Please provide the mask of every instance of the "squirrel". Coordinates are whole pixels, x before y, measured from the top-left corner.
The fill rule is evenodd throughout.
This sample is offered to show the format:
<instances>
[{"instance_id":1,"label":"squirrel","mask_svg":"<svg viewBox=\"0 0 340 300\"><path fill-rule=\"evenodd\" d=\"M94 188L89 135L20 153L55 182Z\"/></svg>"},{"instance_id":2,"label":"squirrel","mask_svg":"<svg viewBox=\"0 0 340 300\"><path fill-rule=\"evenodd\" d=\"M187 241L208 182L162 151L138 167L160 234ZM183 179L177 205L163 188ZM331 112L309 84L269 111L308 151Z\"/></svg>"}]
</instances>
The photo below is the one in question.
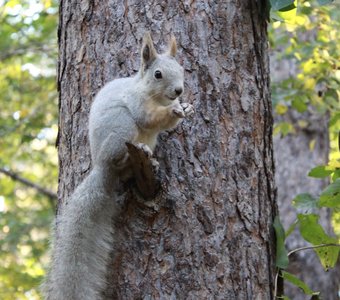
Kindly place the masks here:
<instances>
[{"instance_id":1,"label":"squirrel","mask_svg":"<svg viewBox=\"0 0 340 300\"><path fill-rule=\"evenodd\" d=\"M191 104L179 102L178 97L183 93L184 85L184 70L175 59L177 48L176 38L172 35L167 52L163 54L157 54L150 33L146 32L143 38L141 53L141 65L137 74L132 77L116 79L106 84L97 94L91 107L89 119L89 136L92 164L92 169L87 177L75 190L68 200L57 219L57 225L52 250L51 264L42 288L46 300L90 300L103 299L102 294L106 286L106 273L108 261L114 250L115 241L112 221L119 212L117 201L119 197L117 191L119 179L124 170L131 169L126 143L131 143L136 145L151 156L156 144L158 134L162 131L173 128L184 118L193 114L194 110Z\"/></svg>"}]
</instances>

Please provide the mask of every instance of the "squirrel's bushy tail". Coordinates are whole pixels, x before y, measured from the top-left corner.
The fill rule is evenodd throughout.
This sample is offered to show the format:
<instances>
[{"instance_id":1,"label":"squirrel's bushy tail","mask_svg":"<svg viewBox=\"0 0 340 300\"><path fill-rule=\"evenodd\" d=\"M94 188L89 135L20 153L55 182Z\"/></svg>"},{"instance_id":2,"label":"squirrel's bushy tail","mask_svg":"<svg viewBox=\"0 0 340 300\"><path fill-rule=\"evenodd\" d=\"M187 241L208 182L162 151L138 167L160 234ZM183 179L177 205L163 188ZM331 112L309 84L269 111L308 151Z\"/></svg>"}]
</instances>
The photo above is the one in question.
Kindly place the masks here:
<instances>
[{"instance_id":1,"label":"squirrel's bushy tail","mask_svg":"<svg viewBox=\"0 0 340 300\"><path fill-rule=\"evenodd\" d=\"M46 300L92 300L101 299L101 293L105 287L106 283L106 270L110 255L113 249L113 236L112 217L117 213L117 205L112 192L109 193L103 184L107 179L101 169L95 169L90 172L88 177L80 184L68 201L67 205L63 207L61 214L57 218L57 223L54 240L51 267L42 288Z\"/></svg>"}]
</instances>

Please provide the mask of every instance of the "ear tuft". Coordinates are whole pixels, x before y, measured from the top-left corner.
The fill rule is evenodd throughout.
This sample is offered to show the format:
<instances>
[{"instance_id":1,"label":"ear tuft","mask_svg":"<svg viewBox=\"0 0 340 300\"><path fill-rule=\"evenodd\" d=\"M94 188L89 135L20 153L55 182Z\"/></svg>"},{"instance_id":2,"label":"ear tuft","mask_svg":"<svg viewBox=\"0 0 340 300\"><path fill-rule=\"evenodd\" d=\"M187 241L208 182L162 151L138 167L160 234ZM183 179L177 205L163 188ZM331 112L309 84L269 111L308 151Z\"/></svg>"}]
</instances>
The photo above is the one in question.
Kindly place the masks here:
<instances>
[{"instance_id":1,"label":"ear tuft","mask_svg":"<svg viewBox=\"0 0 340 300\"><path fill-rule=\"evenodd\" d=\"M171 56L175 57L177 52L177 44L176 39L174 35L171 35L171 37L169 45L168 54Z\"/></svg>"},{"instance_id":2,"label":"ear tuft","mask_svg":"<svg viewBox=\"0 0 340 300\"><path fill-rule=\"evenodd\" d=\"M142 48L141 52L141 56L143 69L145 69L149 66L150 66L153 61L157 58L157 53L154 47L153 42L149 31L144 34Z\"/></svg>"},{"instance_id":3,"label":"ear tuft","mask_svg":"<svg viewBox=\"0 0 340 300\"><path fill-rule=\"evenodd\" d=\"M150 50L149 45L145 45L142 49L142 57L143 61L148 61L150 58Z\"/></svg>"}]
</instances>

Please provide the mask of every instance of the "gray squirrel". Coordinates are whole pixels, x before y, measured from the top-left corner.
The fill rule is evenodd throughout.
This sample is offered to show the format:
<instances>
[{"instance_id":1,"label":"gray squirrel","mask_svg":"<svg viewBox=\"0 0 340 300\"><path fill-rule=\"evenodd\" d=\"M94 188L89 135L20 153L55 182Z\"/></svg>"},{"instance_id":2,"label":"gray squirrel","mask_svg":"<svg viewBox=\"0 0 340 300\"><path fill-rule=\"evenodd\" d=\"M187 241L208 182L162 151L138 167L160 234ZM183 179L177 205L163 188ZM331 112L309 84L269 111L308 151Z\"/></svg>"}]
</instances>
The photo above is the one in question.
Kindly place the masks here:
<instances>
[{"instance_id":1,"label":"gray squirrel","mask_svg":"<svg viewBox=\"0 0 340 300\"><path fill-rule=\"evenodd\" d=\"M129 170L129 158L126 145L127 141L141 148L151 156L156 144L158 134L164 130L174 128L182 118L192 115L194 110L191 104L179 102L178 97L183 93L184 83L184 70L175 59L177 48L176 40L172 35L168 51L163 54L157 54L152 41L150 34L146 33L143 38L141 53L141 65L138 73L133 77L116 79L108 83L99 91L91 107L89 121L89 136L92 162L93 168L85 180L79 185L63 207L57 221L51 259L51 265L42 288L46 300L94 300L103 298L102 293L106 285L106 272L108 262L114 248L114 230L112 226L112 219L120 212L116 202L118 180L124 170Z\"/></svg>"}]
</instances>

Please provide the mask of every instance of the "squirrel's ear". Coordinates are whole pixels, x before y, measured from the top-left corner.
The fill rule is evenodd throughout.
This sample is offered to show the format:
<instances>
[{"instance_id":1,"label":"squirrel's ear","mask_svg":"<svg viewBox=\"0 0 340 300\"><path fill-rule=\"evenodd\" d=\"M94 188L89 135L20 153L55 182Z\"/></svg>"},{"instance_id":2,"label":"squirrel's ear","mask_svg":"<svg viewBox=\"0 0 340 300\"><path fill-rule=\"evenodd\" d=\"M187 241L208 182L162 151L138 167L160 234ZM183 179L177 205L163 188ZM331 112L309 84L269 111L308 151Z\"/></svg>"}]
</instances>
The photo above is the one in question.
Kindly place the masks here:
<instances>
[{"instance_id":1,"label":"squirrel's ear","mask_svg":"<svg viewBox=\"0 0 340 300\"><path fill-rule=\"evenodd\" d=\"M171 39L170 40L168 54L171 56L175 57L177 52L177 44L176 39L174 35L171 35Z\"/></svg>"},{"instance_id":2,"label":"squirrel's ear","mask_svg":"<svg viewBox=\"0 0 340 300\"><path fill-rule=\"evenodd\" d=\"M157 55L157 53L154 47L153 42L151 36L149 32L148 32L144 34L142 48L141 52L142 64L144 68L146 68L156 59Z\"/></svg>"}]
</instances>

